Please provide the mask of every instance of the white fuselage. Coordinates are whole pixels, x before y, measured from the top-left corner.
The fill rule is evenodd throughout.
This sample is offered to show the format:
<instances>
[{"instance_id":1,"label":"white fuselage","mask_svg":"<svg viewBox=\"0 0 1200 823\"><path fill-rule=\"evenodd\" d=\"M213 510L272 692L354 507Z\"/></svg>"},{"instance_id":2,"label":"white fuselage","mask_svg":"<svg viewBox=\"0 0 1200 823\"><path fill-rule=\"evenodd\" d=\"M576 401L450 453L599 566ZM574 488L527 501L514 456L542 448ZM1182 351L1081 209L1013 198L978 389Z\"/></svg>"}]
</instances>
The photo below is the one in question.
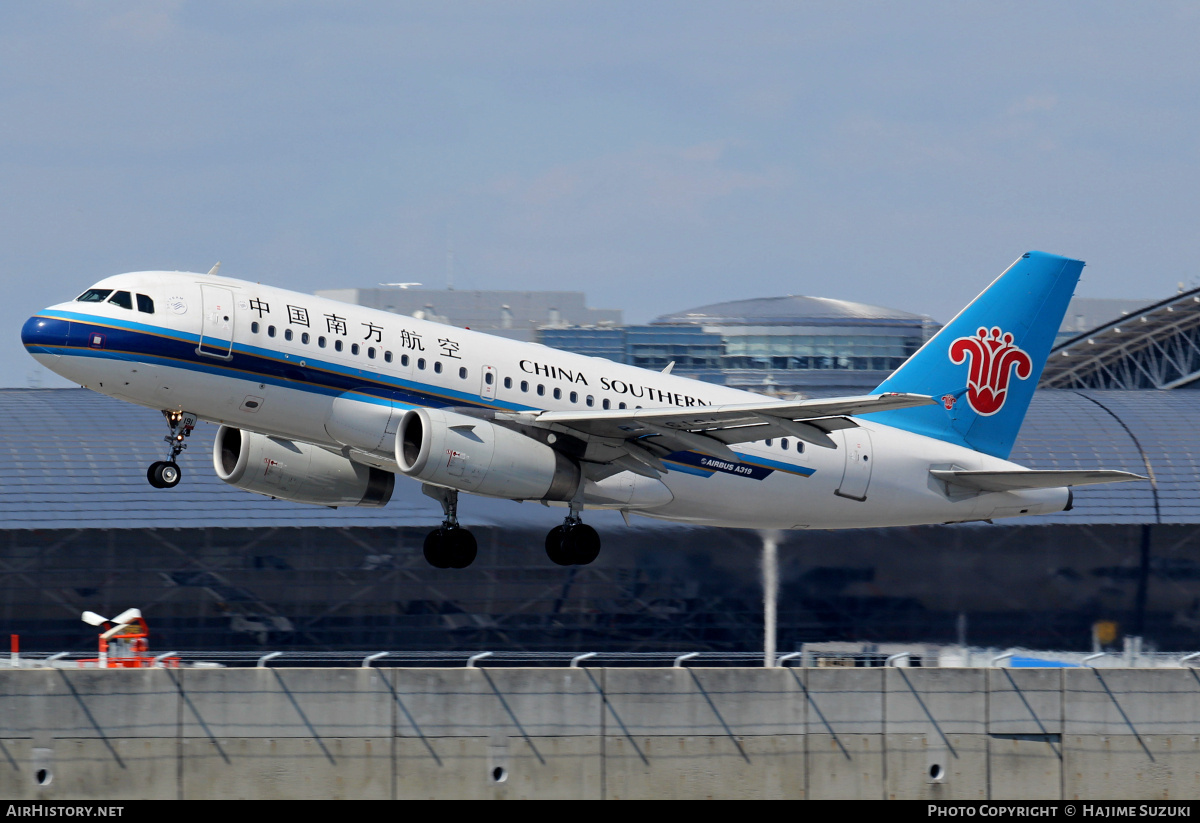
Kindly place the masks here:
<instances>
[{"instance_id":1,"label":"white fuselage","mask_svg":"<svg viewBox=\"0 0 1200 823\"><path fill-rule=\"evenodd\" d=\"M736 404L762 400L758 395L689 379L235 279L187 273L146 272L109 277L95 287L127 290L153 299L152 314L107 303L65 302L39 313L49 337L29 350L48 368L88 388L144 406L193 412L202 420L347 451L326 428L336 401L408 408L424 405L492 409L500 412ZM1020 469L1014 464L966 448L879 424L865 416L854 418L859 427L832 432L837 450L801 443L795 437L734 445L737 465L691 452L669 456L663 481L672 499L656 498L653 506L612 504L652 517L710 525L761 528L850 528L954 522L1060 511L1068 504L1067 489L956 494L929 474L931 467L977 471ZM390 445L350 452L353 459L393 471L398 469Z\"/></svg>"}]
</instances>

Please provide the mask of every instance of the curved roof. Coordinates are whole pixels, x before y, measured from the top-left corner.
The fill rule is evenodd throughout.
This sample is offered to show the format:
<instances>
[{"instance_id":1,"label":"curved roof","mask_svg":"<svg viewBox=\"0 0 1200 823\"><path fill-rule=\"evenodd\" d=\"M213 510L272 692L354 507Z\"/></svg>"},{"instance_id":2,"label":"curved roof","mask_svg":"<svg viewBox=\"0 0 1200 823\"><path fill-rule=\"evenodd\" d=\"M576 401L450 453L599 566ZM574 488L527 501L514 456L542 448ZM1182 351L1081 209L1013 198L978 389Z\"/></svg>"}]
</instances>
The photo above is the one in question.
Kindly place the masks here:
<instances>
[{"instance_id":1,"label":"curved roof","mask_svg":"<svg viewBox=\"0 0 1200 823\"><path fill-rule=\"evenodd\" d=\"M1049 388L1139 389L1174 389L1200 380L1200 289L1193 289L1155 303L1099 326L1062 343L1052 351L1038 385Z\"/></svg>"},{"instance_id":2,"label":"curved roof","mask_svg":"<svg viewBox=\"0 0 1200 823\"><path fill-rule=\"evenodd\" d=\"M660 316L652 324L685 325L844 325L851 326L874 325L902 325L918 327L930 321L925 316L867 304L828 298L789 295L788 296L748 299L717 303Z\"/></svg>"},{"instance_id":3,"label":"curved roof","mask_svg":"<svg viewBox=\"0 0 1200 823\"><path fill-rule=\"evenodd\" d=\"M1052 390L1038 389L1009 459L1032 469L1103 469L1124 470L1152 478L1147 481L1107 484L1075 488L1073 510L1034 518L997 521L1006 523L1135 524L1173 523L1184 524L1200 523L1200 409L1192 392L1145 391Z\"/></svg>"}]
</instances>

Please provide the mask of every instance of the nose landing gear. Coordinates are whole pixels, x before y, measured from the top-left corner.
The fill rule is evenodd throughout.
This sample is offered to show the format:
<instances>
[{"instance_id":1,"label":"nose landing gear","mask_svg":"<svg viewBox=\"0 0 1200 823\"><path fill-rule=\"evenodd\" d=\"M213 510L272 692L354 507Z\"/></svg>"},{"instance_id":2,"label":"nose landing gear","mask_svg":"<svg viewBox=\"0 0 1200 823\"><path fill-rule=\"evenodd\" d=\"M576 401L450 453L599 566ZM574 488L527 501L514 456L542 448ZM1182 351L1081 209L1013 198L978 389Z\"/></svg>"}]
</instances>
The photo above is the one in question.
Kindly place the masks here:
<instances>
[{"instance_id":1,"label":"nose landing gear","mask_svg":"<svg viewBox=\"0 0 1200 823\"><path fill-rule=\"evenodd\" d=\"M156 488L173 488L180 482L182 472L176 461L179 455L187 446L185 439L191 435L197 420L194 414L173 410L162 410L171 433L163 439L171 446L167 461L157 461L148 466L147 479L150 485Z\"/></svg>"},{"instance_id":2,"label":"nose landing gear","mask_svg":"<svg viewBox=\"0 0 1200 823\"><path fill-rule=\"evenodd\" d=\"M578 507L572 504L569 514L562 525L554 528L547 535L545 543L546 554L552 562L561 566L580 565L588 565L597 558L601 547L601 541L596 530L581 521Z\"/></svg>"},{"instance_id":3,"label":"nose landing gear","mask_svg":"<svg viewBox=\"0 0 1200 823\"><path fill-rule=\"evenodd\" d=\"M463 569L469 566L477 557L477 541L470 531L460 526L457 520L458 491L425 484L422 488L423 493L439 501L443 509L444 517L442 526L429 533L424 542L423 549L424 557L431 566L442 569L449 568Z\"/></svg>"}]
</instances>

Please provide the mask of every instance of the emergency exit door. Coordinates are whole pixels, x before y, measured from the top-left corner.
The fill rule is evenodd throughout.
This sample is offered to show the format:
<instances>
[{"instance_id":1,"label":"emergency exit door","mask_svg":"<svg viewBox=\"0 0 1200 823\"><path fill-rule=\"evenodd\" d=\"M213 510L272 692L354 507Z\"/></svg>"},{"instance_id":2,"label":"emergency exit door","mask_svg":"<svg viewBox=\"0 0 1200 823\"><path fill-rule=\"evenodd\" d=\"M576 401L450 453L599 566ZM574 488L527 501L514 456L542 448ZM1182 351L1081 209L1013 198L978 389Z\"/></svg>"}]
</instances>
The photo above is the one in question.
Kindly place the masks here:
<instances>
[{"instance_id":1,"label":"emergency exit door","mask_svg":"<svg viewBox=\"0 0 1200 823\"><path fill-rule=\"evenodd\" d=\"M482 370L481 376L480 393L480 397L485 400L494 400L496 396L496 384L498 380L496 369L494 367L485 365Z\"/></svg>"}]
</instances>

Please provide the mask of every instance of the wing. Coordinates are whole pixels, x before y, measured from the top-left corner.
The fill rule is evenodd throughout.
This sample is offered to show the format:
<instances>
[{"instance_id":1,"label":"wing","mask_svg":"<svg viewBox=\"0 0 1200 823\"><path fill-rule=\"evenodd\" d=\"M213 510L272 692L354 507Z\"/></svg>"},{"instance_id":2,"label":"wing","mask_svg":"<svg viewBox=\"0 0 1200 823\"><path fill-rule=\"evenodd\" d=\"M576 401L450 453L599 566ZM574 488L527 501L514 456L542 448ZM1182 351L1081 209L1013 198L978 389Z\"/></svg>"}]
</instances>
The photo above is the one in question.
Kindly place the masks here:
<instances>
[{"instance_id":1,"label":"wing","mask_svg":"<svg viewBox=\"0 0 1200 823\"><path fill-rule=\"evenodd\" d=\"M1126 482L1144 480L1149 478L1132 473L1108 470L1024 470L1002 471L963 471L934 469L930 471L931 475L945 482L979 491L1010 491L1066 487L1115 482Z\"/></svg>"},{"instance_id":2,"label":"wing","mask_svg":"<svg viewBox=\"0 0 1200 823\"><path fill-rule=\"evenodd\" d=\"M677 451L694 451L728 461L740 462L729 445L789 435L820 447L837 448L829 432L858 426L846 416L936 403L930 396L889 392L878 395L798 401L772 401L714 406L577 411L546 411L513 415L519 422L561 430L589 441L587 461L606 464L654 477L667 470L659 457Z\"/></svg>"},{"instance_id":3,"label":"wing","mask_svg":"<svg viewBox=\"0 0 1200 823\"><path fill-rule=\"evenodd\" d=\"M917 394L890 393L878 395L798 401L768 401L756 403L709 406L585 411L544 411L536 414L535 421L541 424L560 424L589 435L624 438L656 433L661 430L699 432L727 443L747 442L772 437L766 427L777 426L781 435L791 433L786 424L797 423L812 425L808 421L933 404L933 398ZM827 431L855 426L851 421L830 424ZM819 423L814 428L826 428Z\"/></svg>"}]
</instances>

